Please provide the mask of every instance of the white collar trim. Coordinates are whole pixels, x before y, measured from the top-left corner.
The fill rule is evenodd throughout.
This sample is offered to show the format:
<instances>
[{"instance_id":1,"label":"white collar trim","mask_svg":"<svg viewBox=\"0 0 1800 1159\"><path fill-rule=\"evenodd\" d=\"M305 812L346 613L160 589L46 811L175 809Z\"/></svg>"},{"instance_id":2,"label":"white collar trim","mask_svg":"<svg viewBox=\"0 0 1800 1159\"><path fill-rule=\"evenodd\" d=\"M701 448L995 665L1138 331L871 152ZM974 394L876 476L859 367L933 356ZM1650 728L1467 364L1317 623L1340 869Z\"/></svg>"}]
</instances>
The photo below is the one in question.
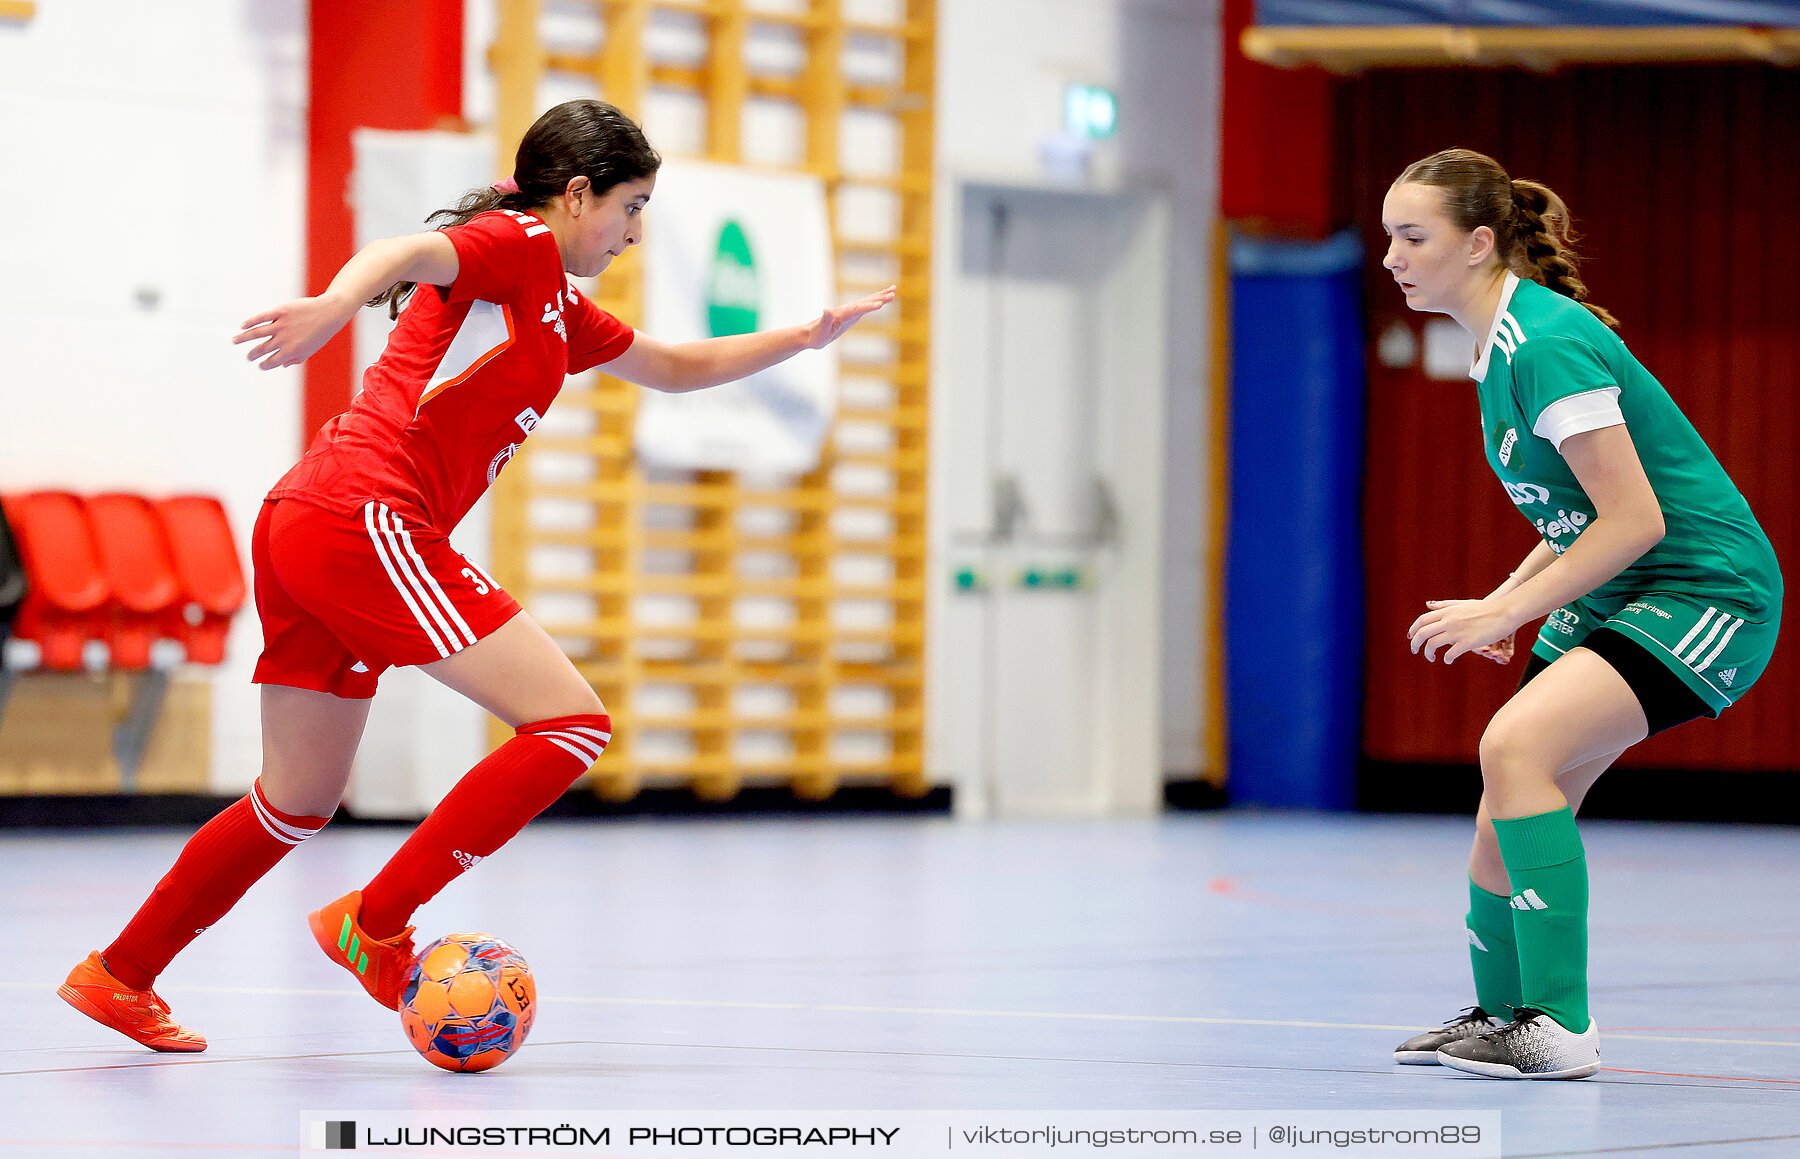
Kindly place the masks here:
<instances>
[{"instance_id":1,"label":"white collar trim","mask_svg":"<svg viewBox=\"0 0 1800 1159\"><path fill-rule=\"evenodd\" d=\"M1502 294L1496 307L1490 330L1481 348L1479 356L1468 376L1479 383L1485 378L1496 337L1520 279L1509 271L1505 276Z\"/></svg>"}]
</instances>

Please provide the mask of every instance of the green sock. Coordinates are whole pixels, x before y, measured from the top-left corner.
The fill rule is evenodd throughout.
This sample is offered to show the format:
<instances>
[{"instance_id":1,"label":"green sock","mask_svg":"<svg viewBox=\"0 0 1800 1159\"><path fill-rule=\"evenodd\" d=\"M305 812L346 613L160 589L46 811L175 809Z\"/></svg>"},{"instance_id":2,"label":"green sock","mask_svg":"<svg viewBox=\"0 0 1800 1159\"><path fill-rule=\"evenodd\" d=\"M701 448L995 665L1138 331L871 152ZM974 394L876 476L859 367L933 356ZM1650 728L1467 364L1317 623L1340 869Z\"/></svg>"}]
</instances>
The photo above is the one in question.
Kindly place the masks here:
<instances>
[{"instance_id":1,"label":"green sock","mask_svg":"<svg viewBox=\"0 0 1800 1159\"><path fill-rule=\"evenodd\" d=\"M1510 1018L1512 1010L1522 1004L1520 970L1510 897L1487 892L1471 879L1469 883L1470 909L1466 921L1477 1000L1485 1012L1504 1021Z\"/></svg>"},{"instance_id":2,"label":"green sock","mask_svg":"<svg viewBox=\"0 0 1800 1159\"><path fill-rule=\"evenodd\" d=\"M1587 984L1587 918L1589 895L1584 851L1572 811L1567 808L1517 819L1495 819L1494 826L1513 892L1510 902L1519 961L1521 1005L1544 1011L1565 1028L1577 1033L1585 1032L1589 1023Z\"/></svg>"}]
</instances>

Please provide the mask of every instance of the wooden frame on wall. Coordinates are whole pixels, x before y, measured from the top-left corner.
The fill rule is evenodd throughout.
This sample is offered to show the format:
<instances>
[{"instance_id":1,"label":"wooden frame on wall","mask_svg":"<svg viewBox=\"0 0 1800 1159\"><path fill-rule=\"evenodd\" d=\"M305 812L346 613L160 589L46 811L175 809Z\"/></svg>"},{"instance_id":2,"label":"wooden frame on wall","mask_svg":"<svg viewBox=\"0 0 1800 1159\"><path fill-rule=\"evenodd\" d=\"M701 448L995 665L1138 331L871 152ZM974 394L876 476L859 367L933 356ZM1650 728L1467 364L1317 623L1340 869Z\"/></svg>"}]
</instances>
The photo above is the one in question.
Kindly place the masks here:
<instances>
[{"instance_id":1,"label":"wooden frame on wall","mask_svg":"<svg viewBox=\"0 0 1800 1159\"><path fill-rule=\"evenodd\" d=\"M590 80L600 96L640 119L658 89L700 98L706 111L701 160L744 163L745 113L752 100L780 102L804 118L804 145L792 168L819 175L829 191L841 293L847 296L898 283L900 300L841 340L842 392L834 427L816 471L774 486L750 485L729 472L655 473L636 460L632 445L638 387L601 375L565 388L556 407L579 421L540 429L495 487L495 575L564 645L619 722L612 748L591 775L599 796L625 800L647 785L689 785L701 798L726 799L747 783L787 784L803 798L827 797L843 783L885 784L908 796L925 793L923 710L931 194L935 13L933 0L892 0L899 19L888 24L846 18L843 0L803 0L778 11L737 0L590 0L604 29L597 47L577 52L545 45L539 0L499 0L499 27L490 59L498 82L498 137L507 153L537 115L540 83L558 72ZM888 119L896 142L892 165L881 171L844 162L845 116L852 111ZM642 264L631 260L599 281L595 300L627 323L642 319ZM751 66L747 41L770 27L800 41L804 63L787 73ZM659 60L651 42L659 19L704 28L705 60ZM891 230L848 230L845 198L872 194L891 204ZM890 77L871 80L846 67L847 52L871 43L897 61ZM739 608L747 598L784 603L792 612L783 624L746 623ZM649 622L640 613L647 599L683 601L693 614L676 622ZM576 569L537 566L546 552L586 561ZM546 522L542 511L560 503L564 517ZM747 566L774 560L775 575Z\"/></svg>"}]
</instances>

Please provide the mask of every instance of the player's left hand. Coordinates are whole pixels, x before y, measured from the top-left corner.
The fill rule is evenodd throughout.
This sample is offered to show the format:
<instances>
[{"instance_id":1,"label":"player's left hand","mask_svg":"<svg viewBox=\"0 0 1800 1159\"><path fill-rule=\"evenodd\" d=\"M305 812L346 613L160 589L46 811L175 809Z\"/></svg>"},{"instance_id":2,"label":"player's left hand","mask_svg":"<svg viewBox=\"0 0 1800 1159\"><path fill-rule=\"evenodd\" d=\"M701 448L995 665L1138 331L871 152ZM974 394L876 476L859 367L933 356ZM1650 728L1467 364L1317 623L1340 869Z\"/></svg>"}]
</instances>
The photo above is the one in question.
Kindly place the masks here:
<instances>
[{"instance_id":1,"label":"player's left hand","mask_svg":"<svg viewBox=\"0 0 1800 1159\"><path fill-rule=\"evenodd\" d=\"M839 337L864 316L895 300L898 287L890 286L860 300L828 309L810 325L806 342L807 348L816 349L824 347Z\"/></svg>"},{"instance_id":2,"label":"player's left hand","mask_svg":"<svg viewBox=\"0 0 1800 1159\"><path fill-rule=\"evenodd\" d=\"M1487 600L1429 601L1427 612L1414 621L1408 631L1410 647L1415 654L1423 653L1428 661L1435 661L1441 649L1446 666L1466 652L1489 650L1502 640L1509 641L1518 627L1505 611ZM1510 660L1510 646L1506 651Z\"/></svg>"},{"instance_id":3,"label":"player's left hand","mask_svg":"<svg viewBox=\"0 0 1800 1159\"><path fill-rule=\"evenodd\" d=\"M247 319L232 341L234 345L259 342L246 356L249 361L261 360L260 369L269 370L300 364L326 344L353 317L357 304L344 305L327 294L293 300Z\"/></svg>"}]
</instances>

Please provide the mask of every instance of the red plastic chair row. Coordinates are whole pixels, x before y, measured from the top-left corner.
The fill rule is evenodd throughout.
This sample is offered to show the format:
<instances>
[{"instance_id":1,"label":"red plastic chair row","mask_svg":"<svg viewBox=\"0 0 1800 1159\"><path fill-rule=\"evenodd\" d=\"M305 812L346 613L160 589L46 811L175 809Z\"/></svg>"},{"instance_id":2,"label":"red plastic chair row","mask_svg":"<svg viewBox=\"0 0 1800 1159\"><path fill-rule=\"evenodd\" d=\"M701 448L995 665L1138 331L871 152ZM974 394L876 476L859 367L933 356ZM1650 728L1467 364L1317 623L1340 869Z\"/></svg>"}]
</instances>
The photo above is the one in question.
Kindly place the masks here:
<instances>
[{"instance_id":1,"label":"red plastic chair row","mask_svg":"<svg viewBox=\"0 0 1800 1159\"><path fill-rule=\"evenodd\" d=\"M186 495L155 501L137 495L112 493L84 498L67 492L43 491L2 497L31 585L13 630L17 638L37 642L42 669L75 670L94 666L90 641L105 644L110 668L148 669L157 640L170 638L184 646L188 661L209 664L221 662L230 621L247 596L243 570L223 507L216 499Z\"/></svg>"}]
</instances>

